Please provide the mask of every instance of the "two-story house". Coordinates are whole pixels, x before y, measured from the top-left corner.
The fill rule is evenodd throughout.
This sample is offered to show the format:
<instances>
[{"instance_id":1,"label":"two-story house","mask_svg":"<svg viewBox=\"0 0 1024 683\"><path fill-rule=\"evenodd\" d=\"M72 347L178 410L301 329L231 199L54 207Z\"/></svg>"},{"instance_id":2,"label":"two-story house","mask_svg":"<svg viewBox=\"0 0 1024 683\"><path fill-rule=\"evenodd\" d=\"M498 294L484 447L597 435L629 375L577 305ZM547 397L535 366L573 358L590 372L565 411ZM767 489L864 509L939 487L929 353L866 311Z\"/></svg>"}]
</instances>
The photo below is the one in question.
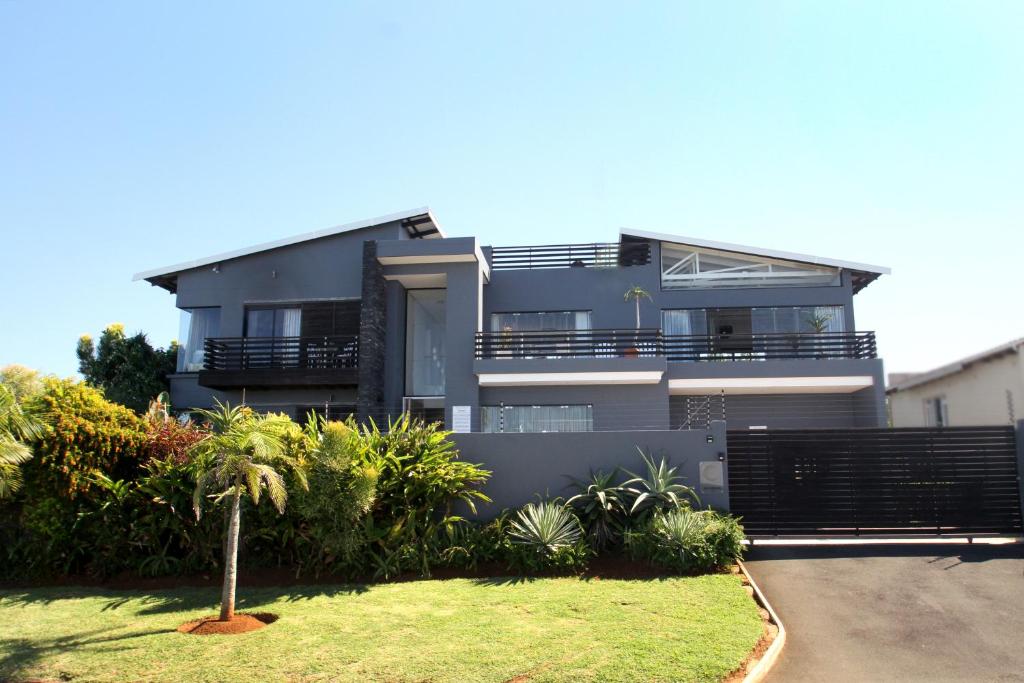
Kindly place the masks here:
<instances>
[{"instance_id":1,"label":"two-story house","mask_svg":"<svg viewBox=\"0 0 1024 683\"><path fill-rule=\"evenodd\" d=\"M622 229L617 242L513 247L482 247L474 237L447 237L429 209L418 209L311 233L140 273L135 276L174 293L183 317L177 373L171 377L172 401L179 408L210 406L213 398L301 415L310 410L382 420L406 410L464 432L685 430L723 417L731 428L885 426L886 420L882 363L877 357L873 333L856 329L853 300L856 293L889 270L876 266L650 232ZM643 289L632 301L624 297L633 288Z\"/></svg>"}]
</instances>

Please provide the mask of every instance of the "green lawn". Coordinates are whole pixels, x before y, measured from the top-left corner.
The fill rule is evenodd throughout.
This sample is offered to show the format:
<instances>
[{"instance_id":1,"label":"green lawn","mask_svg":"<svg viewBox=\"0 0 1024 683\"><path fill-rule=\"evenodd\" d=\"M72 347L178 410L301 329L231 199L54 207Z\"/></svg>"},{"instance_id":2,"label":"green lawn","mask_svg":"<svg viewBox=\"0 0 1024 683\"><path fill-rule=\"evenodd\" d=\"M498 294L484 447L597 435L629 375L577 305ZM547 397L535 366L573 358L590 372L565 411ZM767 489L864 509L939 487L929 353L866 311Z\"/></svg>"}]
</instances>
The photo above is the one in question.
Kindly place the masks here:
<instances>
[{"instance_id":1,"label":"green lawn","mask_svg":"<svg viewBox=\"0 0 1024 683\"><path fill-rule=\"evenodd\" d=\"M202 588L144 592L78 588L0 590L0 680L42 679L84 681L274 681L506 681L519 675L531 681L716 681L736 667L757 641L762 627L756 608L733 574L654 580L511 579L423 581L396 584L240 589L240 609L278 613L279 621L253 633L231 636L191 636L174 631L181 622L215 612L218 590Z\"/></svg>"}]
</instances>

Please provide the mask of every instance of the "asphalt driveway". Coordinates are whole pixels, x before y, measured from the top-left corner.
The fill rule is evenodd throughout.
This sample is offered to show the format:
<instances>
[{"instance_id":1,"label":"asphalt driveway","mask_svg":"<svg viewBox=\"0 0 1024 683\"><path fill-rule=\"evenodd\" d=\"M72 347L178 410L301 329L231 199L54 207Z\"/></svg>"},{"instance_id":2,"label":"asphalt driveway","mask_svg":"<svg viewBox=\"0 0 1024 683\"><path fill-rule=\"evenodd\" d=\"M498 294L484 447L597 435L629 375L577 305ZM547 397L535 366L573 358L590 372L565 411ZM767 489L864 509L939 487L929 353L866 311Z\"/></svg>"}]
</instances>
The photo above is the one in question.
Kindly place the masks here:
<instances>
[{"instance_id":1,"label":"asphalt driveway","mask_svg":"<svg viewBox=\"0 0 1024 683\"><path fill-rule=\"evenodd\" d=\"M776 610L788 631L786 648L767 680L771 683L818 681L1024 681L1024 545L928 545L898 546L756 546L747 554L747 567Z\"/></svg>"}]
</instances>

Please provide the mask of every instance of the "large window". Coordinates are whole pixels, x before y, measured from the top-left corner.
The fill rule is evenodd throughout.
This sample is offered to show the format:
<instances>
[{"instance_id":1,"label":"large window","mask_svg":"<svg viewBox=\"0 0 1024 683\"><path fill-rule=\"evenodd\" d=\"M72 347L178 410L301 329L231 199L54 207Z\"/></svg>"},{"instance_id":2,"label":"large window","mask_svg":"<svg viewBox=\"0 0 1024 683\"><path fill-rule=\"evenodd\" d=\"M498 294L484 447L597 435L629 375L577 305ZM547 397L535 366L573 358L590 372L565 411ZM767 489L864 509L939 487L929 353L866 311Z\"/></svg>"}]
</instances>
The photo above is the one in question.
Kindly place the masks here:
<instances>
[{"instance_id":1,"label":"large window","mask_svg":"<svg viewBox=\"0 0 1024 683\"><path fill-rule=\"evenodd\" d=\"M758 256L691 247L684 245L662 242L661 247L662 289L707 288L728 288L835 285L839 283L839 269Z\"/></svg>"},{"instance_id":2,"label":"large window","mask_svg":"<svg viewBox=\"0 0 1024 683\"><path fill-rule=\"evenodd\" d=\"M410 290L407 297L406 364L406 393L410 396L442 396L445 392L445 369L446 303L446 290L440 289Z\"/></svg>"},{"instance_id":3,"label":"large window","mask_svg":"<svg viewBox=\"0 0 1024 683\"><path fill-rule=\"evenodd\" d=\"M194 308L192 309L182 309L180 324L177 363L177 372L196 372L203 369L204 357L204 343L206 338L219 336L220 308Z\"/></svg>"},{"instance_id":4,"label":"large window","mask_svg":"<svg viewBox=\"0 0 1024 683\"><path fill-rule=\"evenodd\" d=\"M287 307L252 307L247 310L246 327L246 337L266 338L299 337L301 330L301 310L297 305Z\"/></svg>"},{"instance_id":5,"label":"large window","mask_svg":"<svg viewBox=\"0 0 1024 683\"><path fill-rule=\"evenodd\" d=\"M481 431L494 433L503 432L523 433L528 432L580 432L593 431L592 405L513 405L491 406L481 406Z\"/></svg>"},{"instance_id":6,"label":"large window","mask_svg":"<svg viewBox=\"0 0 1024 683\"><path fill-rule=\"evenodd\" d=\"M735 308L705 309L678 309L662 311L662 328L665 335L706 335L717 336L740 335L843 332L845 328L845 315L843 305L816 306Z\"/></svg>"},{"instance_id":7,"label":"large window","mask_svg":"<svg viewBox=\"0 0 1024 683\"><path fill-rule=\"evenodd\" d=\"M548 331L560 331L587 330L591 329L591 311L548 311L546 312L524 312L492 313L491 318L491 332Z\"/></svg>"}]
</instances>

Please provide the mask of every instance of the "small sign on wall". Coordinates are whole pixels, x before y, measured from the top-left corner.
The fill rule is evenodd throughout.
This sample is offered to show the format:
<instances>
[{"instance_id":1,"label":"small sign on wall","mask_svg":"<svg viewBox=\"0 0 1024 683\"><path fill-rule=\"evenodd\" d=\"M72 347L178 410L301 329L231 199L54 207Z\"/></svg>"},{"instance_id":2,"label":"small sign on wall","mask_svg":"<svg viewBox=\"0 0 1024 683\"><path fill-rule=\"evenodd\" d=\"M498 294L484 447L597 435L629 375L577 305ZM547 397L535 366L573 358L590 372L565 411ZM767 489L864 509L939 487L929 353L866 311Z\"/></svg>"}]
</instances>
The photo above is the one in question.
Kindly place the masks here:
<instances>
[{"instance_id":1,"label":"small sign on wall","mask_svg":"<svg viewBox=\"0 0 1024 683\"><path fill-rule=\"evenodd\" d=\"M452 431L458 433L467 433L471 432L471 406L452 406Z\"/></svg>"}]
</instances>

